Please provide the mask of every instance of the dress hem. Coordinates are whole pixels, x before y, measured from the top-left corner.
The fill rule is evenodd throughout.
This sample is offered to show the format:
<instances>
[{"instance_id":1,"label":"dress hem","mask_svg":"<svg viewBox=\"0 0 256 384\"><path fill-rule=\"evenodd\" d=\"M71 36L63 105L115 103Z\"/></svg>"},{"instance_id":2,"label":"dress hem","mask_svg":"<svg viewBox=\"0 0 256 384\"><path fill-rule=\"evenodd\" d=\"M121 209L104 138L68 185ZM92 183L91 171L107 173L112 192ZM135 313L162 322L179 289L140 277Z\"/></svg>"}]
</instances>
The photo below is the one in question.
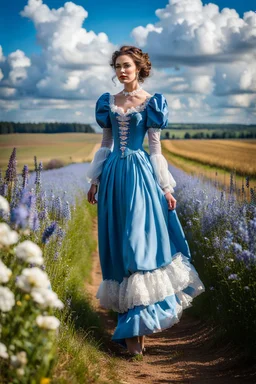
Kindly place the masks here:
<instances>
[{"instance_id":1,"label":"dress hem","mask_svg":"<svg viewBox=\"0 0 256 384\"><path fill-rule=\"evenodd\" d=\"M135 273L128 277L125 277L120 284L118 281L105 279L101 283L98 289L96 296L100 301L100 306L107 309L111 309L116 312L124 313L136 306L145 305L143 306L151 305L164 300L167 297L178 293L189 286L193 289L194 295L198 294L204 289L204 285L200 279L196 270L187 257L178 251L173 257L171 262L167 265L156 269L152 271L140 271Z\"/></svg>"}]
</instances>

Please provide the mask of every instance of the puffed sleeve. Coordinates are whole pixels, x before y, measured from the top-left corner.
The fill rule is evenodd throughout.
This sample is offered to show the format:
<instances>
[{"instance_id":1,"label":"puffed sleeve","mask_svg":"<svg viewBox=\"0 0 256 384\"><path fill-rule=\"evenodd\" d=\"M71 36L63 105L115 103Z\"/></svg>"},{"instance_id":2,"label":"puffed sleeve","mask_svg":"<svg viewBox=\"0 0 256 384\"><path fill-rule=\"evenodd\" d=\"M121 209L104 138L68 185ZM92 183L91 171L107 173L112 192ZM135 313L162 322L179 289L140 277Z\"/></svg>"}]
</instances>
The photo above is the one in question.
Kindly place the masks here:
<instances>
[{"instance_id":1,"label":"puffed sleeve","mask_svg":"<svg viewBox=\"0 0 256 384\"><path fill-rule=\"evenodd\" d=\"M155 96L149 101L147 113L147 131L148 135L150 158L151 163L158 182L165 194L169 192L173 193L176 182L173 177L168 168L168 163L164 156L162 155L160 138L161 134L161 130L165 128L168 124L168 105L166 100L164 96L160 94L155 94Z\"/></svg>"},{"instance_id":2,"label":"puffed sleeve","mask_svg":"<svg viewBox=\"0 0 256 384\"><path fill-rule=\"evenodd\" d=\"M110 128L112 127L110 118L109 109L109 94L110 93L106 92L99 97L96 103L95 113L95 117L97 122L101 128Z\"/></svg>"},{"instance_id":3,"label":"puffed sleeve","mask_svg":"<svg viewBox=\"0 0 256 384\"><path fill-rule=\"evenodd\" d=\"M155 93L153 97L149 100L147 107L147 120L146 124L147 128L152 128L150 127L164 129L168 124L168 104L166 99L163 95L159 93Z\"/></svg>"}]
</instances>

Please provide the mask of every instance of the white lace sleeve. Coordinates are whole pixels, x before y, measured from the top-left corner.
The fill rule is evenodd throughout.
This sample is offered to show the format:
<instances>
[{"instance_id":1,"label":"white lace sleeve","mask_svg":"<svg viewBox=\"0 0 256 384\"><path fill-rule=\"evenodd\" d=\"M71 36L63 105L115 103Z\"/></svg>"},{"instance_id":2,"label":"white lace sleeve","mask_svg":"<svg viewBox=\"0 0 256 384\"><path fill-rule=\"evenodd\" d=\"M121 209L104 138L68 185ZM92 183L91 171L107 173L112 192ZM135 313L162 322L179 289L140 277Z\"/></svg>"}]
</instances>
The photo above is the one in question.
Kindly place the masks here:
<instances>
[{"instance_id":1,"label":"white lace sleeve","mask_svg":"<svg viewBox=\"0 0 256 384\"><path fill-rule=\"evenodd\" d=\"M148 128L148 136L150 156L150 160L154 170L154 172L157 178L158 182L165 194L169 192L174 193L174 187L176 186L176 182L168 169L168 163L164 156L162 155L160 138L161 132L161 128Z\"/></svg>"},{"instance_id":2,"label":"white lace sleeve","mask_svg":"<svg viewBox=\"0 0 256 384\"><path fill-rule=\"evenodd\" d=\"M88 182L92 184L97 184L97 186L100 182L99 177L102 171L102 168L105 161L110 154L112 150L113 140L112 129L110 128L103 128L103 135L102 139L101 146L95 154L94 157L87 170L86 177Z\"/></svg>"}]
</instances>

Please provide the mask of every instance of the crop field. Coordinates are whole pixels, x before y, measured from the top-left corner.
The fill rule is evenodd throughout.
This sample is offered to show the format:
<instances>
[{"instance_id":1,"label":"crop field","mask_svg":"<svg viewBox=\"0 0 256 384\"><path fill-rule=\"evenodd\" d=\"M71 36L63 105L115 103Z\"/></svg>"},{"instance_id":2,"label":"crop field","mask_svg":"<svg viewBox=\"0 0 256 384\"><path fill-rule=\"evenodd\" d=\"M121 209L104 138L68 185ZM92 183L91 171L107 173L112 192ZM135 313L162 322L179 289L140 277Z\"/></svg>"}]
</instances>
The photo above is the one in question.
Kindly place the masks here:
<instances>
[{"instance_id":1,"label":"crop field","mask_svg":"<svg viewBox=\"0 0 256 384\"><path fill-rule=\"evenodd\" d=\"M66 165L73 162L85 162L91 160L92 156L91 152L92 152L96 143L100 141L101 135L95 134L71 133L65 133L61 134L14 134L0 135L0 168L4 167L14 146L17 150L17 156L19 160L17 168L20 173L23 164L28 165L29 169L33 169L33 156L36 155L39 161L41 161L45 164L52 159L57 159L62 161Z\"/></svg>"}]
</instances>

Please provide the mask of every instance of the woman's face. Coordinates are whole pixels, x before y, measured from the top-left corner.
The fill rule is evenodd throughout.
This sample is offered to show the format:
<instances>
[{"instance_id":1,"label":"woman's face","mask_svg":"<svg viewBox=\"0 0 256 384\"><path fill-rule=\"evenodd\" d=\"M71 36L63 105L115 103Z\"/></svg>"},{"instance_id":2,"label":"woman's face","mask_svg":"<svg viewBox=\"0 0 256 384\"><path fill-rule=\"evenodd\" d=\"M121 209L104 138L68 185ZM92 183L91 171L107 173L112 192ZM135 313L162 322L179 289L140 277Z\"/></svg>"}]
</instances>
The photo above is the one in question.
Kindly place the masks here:
<instances>
[{"instance_id":1,"label":"woman's face","mask_svg":"<svg viewBox=\"0 0 256 384\"><path fill-rule=\"evenodd\" d=\"M115 66L116 75L121 83L128 83L132 81L136 80L137 71L138 71L134 62L132 58L128 55L121 55L116 59Z\"/></svg>"}]
</instances>

